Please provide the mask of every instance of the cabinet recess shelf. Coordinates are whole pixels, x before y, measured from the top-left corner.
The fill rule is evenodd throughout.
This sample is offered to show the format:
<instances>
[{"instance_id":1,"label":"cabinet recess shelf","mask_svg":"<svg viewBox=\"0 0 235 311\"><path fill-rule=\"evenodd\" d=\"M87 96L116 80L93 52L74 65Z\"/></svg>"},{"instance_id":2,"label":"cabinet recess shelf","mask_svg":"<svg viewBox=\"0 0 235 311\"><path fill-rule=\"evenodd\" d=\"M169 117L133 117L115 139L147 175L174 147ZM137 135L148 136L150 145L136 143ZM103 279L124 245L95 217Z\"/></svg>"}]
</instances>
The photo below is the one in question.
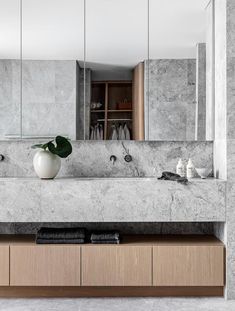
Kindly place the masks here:
<instances>
[{"instance_id":1,"label":"cabinet recess shelf","mask_svg":"<svg viewBox=\"0 0 235 311\"><path fill-rule=\"evenodd\" d=\"M132 110L108 110L108 112L113 113L119 113L128 112L132 112ZM106 111L104 110L100 110L96 109L98 110L91 110L91 113L103 113Z\"/></svg>"},{"instance_id":2,"label":"cabinet recess shelf","mask_svg":"<svg viewBox=\"0 0 235 311\"><path fill-rule=\"evenodd\" d=\"M117 109L117 103L127 100L128 102L132 102L132 81L110 81L93 81L91 85L91 102L98 102L102 103L102 109L92 109L90 115L91 125L93 126L98 123L102 121L104 132L104 140L109 139L112 130L110 122L123 122L128 121L128 127L132 133L132 109Z\"/></svg>"}]
</instances>

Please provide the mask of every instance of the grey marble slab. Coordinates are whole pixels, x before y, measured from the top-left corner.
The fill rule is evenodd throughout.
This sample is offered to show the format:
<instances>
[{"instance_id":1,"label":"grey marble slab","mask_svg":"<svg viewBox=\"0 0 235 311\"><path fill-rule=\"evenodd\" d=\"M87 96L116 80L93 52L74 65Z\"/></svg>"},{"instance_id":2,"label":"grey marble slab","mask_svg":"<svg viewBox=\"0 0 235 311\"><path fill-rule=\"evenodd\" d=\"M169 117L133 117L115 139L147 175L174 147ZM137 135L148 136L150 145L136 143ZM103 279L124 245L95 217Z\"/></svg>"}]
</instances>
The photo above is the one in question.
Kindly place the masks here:
<instances>
[{"instance_id":1,"label":"grey marble slab","mask_svg":"<svg viewBox=\"0 0 235 311\"><path fill-rule=\"evenodd\" d=\"M235 91L234 93L235 85L234 81L235 65L235 46L234 42L235 34L235 0L230 0L226 1L214 0L215 10L215 71L215 127L214 160L216 175L227 179L226 202L226 224L223 228L223 234L227 249L226 256L226 297L229 299L235 299L235 271L234 267L235 261L235 245L234 240L235 220L234 205L235 207L234 184L234 172L235 168L234 155L235 146L234 142L235 134L235 112L234 107Z\"/></svg>"},{"instance_id":2,"label":"grey marble slab","mask_svg":"<svg viewBox=\"0 0 235 311\"><path fill-rule=\"evenodd\" d=\"M215 111L214 98L215 100L214 82L215 56L214 58L215 53L214 48L214 15L215 17L214 10L214 1L208 1L208 4L205 9L206 17L206 140L214 140L214 117Z\"/></svg>"},{"instance_id":3,"label":"grey marble slab","mask_svg":"<svg viewBox=\"0 0 235 311\"><path fill-rule=\"evenodd\" d=\"M0 222L4 222L4 219L9 219L10 222L14 222L18 220L25 222L30 221L40 221L40 188L37 181L31 180L24 180L9 179L5 180L0 180L0 198L1 196L0 205Z\"/></svg>"},{"instance_id":4,"label":"grey marble slab","mask_svg":"<svg viewBox=\"0 0 235 311\"><path fill-rule=\"evenodd\" d=\"M5 135L14 134L19 134L20 130L20 76L21 78L20 69L20 60L5 60L1 59L0 62L0 139L4 139Z\"/></svg>"},{"instance_id":5,"label":"grey marble slab","mask_svg":"<svg viewBox=\"0 0 235 311\"><path fill-rule=\"evenodd\" d=\"M235 301L226 301L222 298L213 297L209 298L152 298L97 298L61 299L0 299L0 304L3 311L40 311L44 310L57 311L63 311L67 310L72 311L108 311L112 310L117 311L125 311L129 310L142 311L171 311L175 310L180 311L234 311L235 307Z\"/></svg>"},{"instance_id":6,"label":"grey marble slab","mask_svg":"<svg viewBox=\"0 0 235 311\"><path fill-rule=\"evenodd\" d=\"M171 208L171 220L178 221L183 221L191 218L195 221L204 221L208 217L213 221L225 221L225 211L226 199L225 195L226 187L226 182L223 182L216 180L207 181L209 182L200 181L196 182L192 182L187 186L186 191L182 186L175 190L173 196Z\"/></svg>"},{"instance_id":7,"label":"grey marble slab","mask_svg":"<svg viewBox=\"0 0 235 311\"><path fill-rule=\"evenodd\" d=\"M125 311L129 310L144 311L171 311L175 310L180 311L234 311L235 307L235 301L226 301L222 298L215 297L211 298L152 298L97 298L61 299L0 299L0 304L3 311L40 311L44 310L57 311L63 311L67 310L74 311L110 311L111 309L115 311Z\"/></svg>"},{"instance_id":8,"label":"grey marble slab","mask_svg":"<svg viewBox=\"0 0 235 311\"><path fill-rule=\"evenodd\" d=\"M226 149L227 163L227 176L228 180L234 182L235 180L235 139L230 139L226 141L226 148L224 151L224 153Z\"/></svg>"},{"instance_id":9,"label":"grey marble slab","mask_svg":"<svg viewBox=\"0 0 235 311\"><path fill-rule=\"evenodd\" d=\"M184 222L203 221L225 221L225 182L217 180L192 180L188 186L168 181L160 181L154 178L69 178L50 180L40 180L36 178L2 178L0 181L0 193L4 199L1 206L1 222L165 222L180 221Z\"/></svg>"},{"instance_id":10,"label":"grey marble slab","mask_svg":"<svg viewBox=\"0 0 235 311\"><path fill-rule=\"evenodd\" d=\"M36 60L23 60L22 67L22 113L23 135L28 136L52 136L58 133L71 137L72 139L76 139L76 83L76 61L72 61Z\"/></svg>"},{"instance_id":11,"label":"grey marble slab","mask_svg":"<svg viewBox=\"0 0 235 311\"><path fill-rule=\"evenodd\" d=\"M71 176L76 177L82 176L101 177L122 177L145 176L160 176L163 170L175 172L177 163L180 157L186 160L190 157L196 167L207 167L212 169L213 163L213 142L163 142L159 141L153 142L144 142L125 141L125 143L108 141L104 142L96 141L72 141L73 153L66 159L62 160L62 166L59 177L67 177ZM0 153L5 156L5 160L0 163L0 177L31 177L36 176L33 167L33 157L36 151L30 148L33 144L38 143L38 140L26 140L22 141L0 141ZM129 163L124 162L124 157L127 151L132 155L133 161ZM117 159L114 165L110 162L110 155L116 155Z\"/></svg>"},{"instance_id":12,"label":"grey marble slab","mask_svg":"<svg viewBox=\"0 0 235 311\"><path fill-rule=\"evenodd\" d=\"M101 179L79 180L68 180L65 182L59 179L46 184L41 183L41 221L59 221L64 218L67 221L80 221L109 222L114 221L118 222L129 221L165 221L170 219L170 209L171 197L163 192L162 184L154 179L127 179ZM56 204L52 204L54 192L58 192Z\"/></svg>"},{"instance_id":13,"label":"grey marble slab","mask_svg":"<svg viewBox=\"0 0 235 311\"><path fill-rule=\"evenodd\" d=\"M196 106L195 139L198 140L206 140L206 43L198 43L196 49L197 49L196 68ZM189 122L192 123L194 122Z\"/></svg>"},{"instance_id":14,"label":"grey marble slab","mask_svg":"<svg viewBox=\"0 0 235 311\"><path fill-rule=\"evenodd\" d=\"M224 121L227 131L227 138L230 139L235 139L235 125L234 127L235 121L235 110L234 106L235 96L235 81L234 77L235 73L235 56L231 57L228 57L227 62L227 92L226 96L227 102L227 111L224 106L225 105L223 105L225 113L227 113L227 117L226 121ZM234 37L234 34L231 35ZM234 13L234 8L233 11ZM234 28L233 31L234 33Z\"/></svg>"},{"instance_id":15,"label":"grey marble slab","mask_svg":"<svg viewBox=\"0 0 235 311\"><path fill-rule=\"evenodd\" d=\"M148 78L149 73L149 88L145 89L148 94L145 94L148 104L148 113L145 113L145 131L147 140L171 140L175 141L186 140L193 140L195 137L195 121L196 105L195 101L196 97L195 91L196 77L196 64L195 59L159 59L146 62L145 70L146 82Z\"/></svg>"}]
</instances>

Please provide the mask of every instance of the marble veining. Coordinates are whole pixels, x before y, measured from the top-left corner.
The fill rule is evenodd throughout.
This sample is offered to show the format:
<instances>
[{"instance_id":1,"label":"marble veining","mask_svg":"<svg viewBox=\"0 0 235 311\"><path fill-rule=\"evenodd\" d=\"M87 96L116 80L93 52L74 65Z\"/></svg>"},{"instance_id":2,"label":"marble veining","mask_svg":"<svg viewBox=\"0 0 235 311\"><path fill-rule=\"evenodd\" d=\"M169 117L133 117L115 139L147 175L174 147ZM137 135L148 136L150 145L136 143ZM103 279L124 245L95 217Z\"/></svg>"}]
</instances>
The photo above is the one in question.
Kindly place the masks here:
<instances>
[{"instance_id":1,"label":"marble veining","mask_svg":"<svg viewBox=\"0 0 235 311\"><path fill-rule=\"evenodd\" d=\"M149 110L148 117L145 121L146 140L171 140L175 141L186 140L193 140L195 137L195 133L196 93L195 95L196 87L196 64L195 59L159 59L146 61L145 72L146 80L149 72L149 90L146 90L148 99Z\"/></svg>"},{"instance_id":2,"label":"marble veining","mask_svg":"<svg viewBox=\"0 0 235 311\"><path fill-rule=\"evenodd\" d=\"M20 128L20 67L20 60L0 60L0 139L4 139L5 135L14 134L19 134Z\"/></svg>"},{"instance_id":3,"label":"marble veining","mask_svg":"<svg viewBox=\"0 0 235 311\"><path fill-rule=\"evenodd\" d=\"M50 136L59 133L66 135L76 140L76 86L77 80L76 73L76 61L32 60L24 60L22 64L22 113L23 135L28 136Z\"/></svg>"},{"instance_id":4,"label":"marble veining","mask_svg":"<svg viewBox=\"0 0 235 311\"><path fill-rule=\"evenodd\" d=\"M137 142L131 141L122 143L109 141L102 142L80 141L72 141L73 153L66 159L62 161L62 167L58 177L131 177L140 176L144 177L153 176L161 176L162 171L167 170L175 172L177 163L180 157L186 160L190 157L196 167L209 167L212 171L213 161L213 142L163 142L159 141L153 142ZM32 145L39 142L36 140L25 140L21 141L0 141L0 153L5 156L5 160L0 163L0 177L36 177L32 163L35 150L30 149ZM124 162L124 157L127 151L132 155L133 161L129 163ZM112 154L117 155L117 160L113 166L109 159Z\"/></svg>"},{"instance_id":5,"label":"marble veining","mask_svg":"<svg viewBox=\"0 0 235 311\"><path fill-rule=\"evenodd\" d=\"M234 158L235 143L234 142L235 129L234 122L235 118L234 101L234 84L235 60L234 56L235 46L234 42L235 34L235 0L214 0L215 9L214 13L215 17L215 79L215 130L214 153L214 164L216 175L227 179L226 196L226 224L217 226L216 231L225 241L227 250L226 255L226 288L225 295L227 299L235 299L235 251L234 235L235 225L235 215L234 211L235 199L234 193L235 189L234 176L235 167Z\"/></svg>"},{"instance_id":6,"label":"marble veining","mask_svg":"<svg viewBox=\"0 0 235 311\"><path fill-rule=\"evenodd\" d=\"M205 180L196 179L192 181L186 186L175 182L167 181L160 181L155 178L112 178L112 181L108 178L76 178L58 179L47 181L34 178L17 178L13 180L10 178L2 178L0 181L0 196L4 199L0 201L0 212L1 222L168 222L203 222L207 221L220 222L225 221L225 181L211 179Z\"/></svg>"},{"instance_id":7,"label":"marble veining","mask_svg":"<svg viewBox=\"0 0 235 311\"><path fill-rule=\"evenodd\" d=\"M109 310L120 311L132 310L141 311L170 311L174 310L181 311L234 311L235 307L235 301L226 301L222 298L97 298L80 298L78 299L0 299L0 306L2 311L41 311L45 310L56 311L63 311L67 310L74 311L111 311Z\"/></svg>"},{"instance_id":8,"label":"marble veining","mask_svg":"<svg viewBox=\"0 0 235 311\"><path fill-rule=\"evenodd\" d=\"M215 97L214 86L215 82L214 71L215 67L214 50L214 1L210 0L212 1L208 1L208 4L205 9L206 17L206 140L214 140L214 129L215 131L214 120L215 108L214 101Z\"/></svg>"},{"instance_id":9,"label":"marble veining","mask_svg":"<svg viewBox=\"0 0 235 311\"><path fill-rule=\"evenodd\" d=\"M206 43L198 43L197 46L196 70L196 107L195 128L195 139L198 140L206 140Z\"/></svg>"}]
</instances>

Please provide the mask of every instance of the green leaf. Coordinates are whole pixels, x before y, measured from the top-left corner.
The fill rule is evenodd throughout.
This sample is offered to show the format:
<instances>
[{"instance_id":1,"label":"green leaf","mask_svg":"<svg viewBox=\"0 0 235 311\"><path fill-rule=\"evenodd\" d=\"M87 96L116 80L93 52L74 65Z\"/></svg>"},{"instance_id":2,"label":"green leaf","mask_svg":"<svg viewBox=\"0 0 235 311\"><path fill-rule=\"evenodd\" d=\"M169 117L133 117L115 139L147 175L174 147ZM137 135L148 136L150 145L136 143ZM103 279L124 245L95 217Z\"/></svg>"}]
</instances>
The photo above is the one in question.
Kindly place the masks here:
<instances>
[{"instance_id":1,"label":"green leaf","mask_svg":"<svg viewBox=\"0 0 235 311\"><path fill-rule=\"evenodd\" d=\"M41 144L36 144L30 147L33 149L41 148L44 149L43 146L45 145Z\"/></svg>"},{"instance_id":2,"label":"green leaf","mask_svg":"<svg viewBox=\"0 0 235 311\"><path fill-rule=\"evenodd\" d=\"M40 148L46 150L48 148L48 144L54 141L52 139L50 142L43 144L36 144L30 147L33 149Z\"/></svg>"},{"instance_id":3,"label":"green leaf","mask_svg":"<svg viewBox=\"0 0 235 311\"><path fill-rule=\"evenodd\" d=\"M45 151L47 149L49 144L53 142L53 140L49 141L49 142L42 145L42 147Z\"/></svg>"},{"instance_id":4,"label":"green leaf","mask_svg":"<svg viewBox=\"0 0 235 311\"><path fill-rule=\"evenodd\" d=\"M57 155L62 158L65 158L72 153L72 146L68 139L64 137L60 136L55 137L56 147L51 140L49 143L48 141L47 146L50 152Z\"/></svg>"}]
</instances>

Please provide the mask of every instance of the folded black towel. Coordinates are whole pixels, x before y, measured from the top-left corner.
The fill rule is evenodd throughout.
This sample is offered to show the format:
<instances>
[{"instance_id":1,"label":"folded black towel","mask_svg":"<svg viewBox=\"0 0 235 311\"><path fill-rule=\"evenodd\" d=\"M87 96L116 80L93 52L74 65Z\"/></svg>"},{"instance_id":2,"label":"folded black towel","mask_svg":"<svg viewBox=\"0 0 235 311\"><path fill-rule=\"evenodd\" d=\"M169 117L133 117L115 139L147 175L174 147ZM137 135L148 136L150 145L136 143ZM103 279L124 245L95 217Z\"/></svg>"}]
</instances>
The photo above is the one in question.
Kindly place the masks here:
<instances>
[{"instance_id":1,"label":"folded black towel","mask_svg":"<svg viewBox=\"0 0 235 311\"><path fill-rule=\"evenodd\" d=\"M91 243L94 244L120 244L120 240L91 240Z\"/></svg>"},{"instance_id":2,"label":"folded black towel","mask_svg":"<svg viewBox=\"0 0 235 311\"><path fill-rule=\"evenodd\" d=\"M162 171L162 176L157 179L162 180L167 180L176 181L183 184L187 184L188 183L188 179L184 177L181 177L180 175L170 172L164 171L163 173Z\"/></svg>"},{"instance_id":3,"label":"folded black towel","mask_svg":"<svg viewBox=\"0 0 235 311\"><path fill-rule=\"evenodd\" d=\"M97 233L92 233L91 236L91 241L95 240L96 241L115 241L120 239L120 236L118 232L95 232Z\"/></svg>"},{"instance_id":4,"label":"folded black towel","mask_svg":"<svg viewBox=\"0 0 235 311\"><path fill-rule=\"evenodd\" d=\"M83 239L50 239L36 238L36 244L84 244L85 242L85 240Z\"/></svg>"},{"instance_id":5,"label":"folded black towel","mask_svg":"<svg viewBox=\"0 0 235 311\"><path fill-rule=\"evenodd\" d=\"M48 240L57 239L85 239L85 229L83 228L51 228L43 227L39 229L36 236L41 239L50 239Z\"/></svg>"}]
</instances>

